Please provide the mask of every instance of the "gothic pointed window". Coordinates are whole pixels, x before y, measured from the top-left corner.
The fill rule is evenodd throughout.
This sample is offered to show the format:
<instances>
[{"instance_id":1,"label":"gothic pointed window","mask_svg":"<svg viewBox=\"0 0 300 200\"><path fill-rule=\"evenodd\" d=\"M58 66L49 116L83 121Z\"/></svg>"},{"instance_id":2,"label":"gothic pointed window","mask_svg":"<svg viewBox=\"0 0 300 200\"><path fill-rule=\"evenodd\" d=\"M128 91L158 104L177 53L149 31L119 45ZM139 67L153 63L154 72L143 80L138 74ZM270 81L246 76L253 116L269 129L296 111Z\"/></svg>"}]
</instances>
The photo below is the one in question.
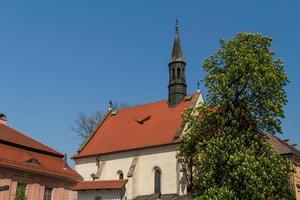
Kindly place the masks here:
<instances>
[{"instance_id":1,"label":"gothic pointed window","mask_svg":"<svg viewBox=\"0 0 300 200\"><path fill-rule=\"evenodd\" d=\"M176 79L175 78L175 70L176 69L172 68L172 80Z\"/></svg>"},{"instance_id":2,"label":"gothic pointed window","mask_svg":"<svg viewBox=\"0 0 300 200\"><path fill-rule=\"evenodd\" d=\"M177 69L177 77L179 80L180 76L180 71L181 71L179 67Z\"/></svg>"},{"instance_id":3,"label":"gothic pointed window","mask_svg":"<svg viewBox=\"0 0 300 200\"><path fill-rule=\"evenodd\" d=\"M154 193L157 194L161 194L161 171L159 167L155 167L154 170L155 170L154 173Z\"/></svg>"}]
</instances>

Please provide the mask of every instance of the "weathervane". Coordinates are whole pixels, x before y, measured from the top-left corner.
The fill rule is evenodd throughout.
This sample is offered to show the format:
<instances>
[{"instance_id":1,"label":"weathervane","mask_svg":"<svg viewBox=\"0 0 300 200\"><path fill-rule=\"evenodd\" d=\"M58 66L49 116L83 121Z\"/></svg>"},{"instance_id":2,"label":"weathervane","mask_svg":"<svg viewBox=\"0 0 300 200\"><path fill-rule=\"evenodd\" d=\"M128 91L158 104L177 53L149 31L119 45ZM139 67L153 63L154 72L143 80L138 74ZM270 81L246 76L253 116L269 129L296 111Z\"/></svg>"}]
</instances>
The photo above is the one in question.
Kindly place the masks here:
<instances>
[{"instance_id":1,"label":"weathervane","mask_svg":"<svg viewBox=\"0 0 300 200\"><path fill-rule=\"evenodd\" d=\"M179 25L177 17L175 20L176 24L176 28L175 29L177 33L179 30Z\"/></svg>"}]
</instances>

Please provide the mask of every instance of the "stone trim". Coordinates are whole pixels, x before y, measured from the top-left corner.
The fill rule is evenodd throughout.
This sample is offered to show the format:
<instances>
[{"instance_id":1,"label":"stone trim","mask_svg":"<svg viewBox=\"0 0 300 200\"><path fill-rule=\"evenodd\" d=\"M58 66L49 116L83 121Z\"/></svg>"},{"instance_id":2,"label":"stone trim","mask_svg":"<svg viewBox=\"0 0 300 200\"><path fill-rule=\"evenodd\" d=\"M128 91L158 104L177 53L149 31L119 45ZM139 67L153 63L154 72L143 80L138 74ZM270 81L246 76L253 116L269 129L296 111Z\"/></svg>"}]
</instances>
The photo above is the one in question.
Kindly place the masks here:
<instances>
[{"instance_id":1,"label":"stone trim","mask_svg":"<svg viewBox=\"0 0 300 200\"><path fill-rule=\"evenodd\" d=\"M133 177L135 168L137 164L138 158L138 156L135 156L132 161L131 165L128 172L127 177Z\"/></svg>"},{"instance_id":2,"label":"stone trim","mask_svg":"<svg viewBox=\"0 0 300 200\"><path fill-rule=\"evenodd\" d=\"M99 179L103 170L104 166L106 162L104 161L103 160L100 164L99 168L96 174L96 177Z\"/></svg>"}]
</instances>

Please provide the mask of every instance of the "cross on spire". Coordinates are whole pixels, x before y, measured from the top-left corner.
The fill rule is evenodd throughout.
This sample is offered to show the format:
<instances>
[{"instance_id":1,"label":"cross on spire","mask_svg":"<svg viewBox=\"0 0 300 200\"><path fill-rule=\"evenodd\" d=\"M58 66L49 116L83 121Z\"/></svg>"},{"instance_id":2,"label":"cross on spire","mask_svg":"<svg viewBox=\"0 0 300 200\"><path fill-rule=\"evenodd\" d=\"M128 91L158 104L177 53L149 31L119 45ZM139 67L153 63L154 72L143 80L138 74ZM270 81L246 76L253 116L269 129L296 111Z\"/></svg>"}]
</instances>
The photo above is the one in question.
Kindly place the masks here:
<instances>
[{"instance_id":1,"label":"cross on spire","mask_svg":"<svg viewBox=\"0 0 300 200\"><path fill-rule=\"evenodd\" d=\"M113 101L111 99L109 102L109 110L112 110L113 108Z\"/></svg>"}]
</instances>

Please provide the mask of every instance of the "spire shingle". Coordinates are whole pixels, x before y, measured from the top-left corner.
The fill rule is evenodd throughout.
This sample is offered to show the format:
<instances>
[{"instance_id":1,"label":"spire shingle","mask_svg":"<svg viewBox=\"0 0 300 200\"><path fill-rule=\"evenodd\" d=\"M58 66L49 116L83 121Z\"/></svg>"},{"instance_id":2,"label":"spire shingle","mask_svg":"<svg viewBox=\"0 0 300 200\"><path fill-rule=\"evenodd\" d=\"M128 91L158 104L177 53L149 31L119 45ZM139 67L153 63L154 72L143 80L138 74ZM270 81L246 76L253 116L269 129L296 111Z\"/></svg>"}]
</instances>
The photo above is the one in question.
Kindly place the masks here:
<instances>
[{"instance_id":1,"label":"spire shingle","mask_svg":"<svg viewBox=\"0 0 300 200\"><path fill-rule=\"evenodd\" d=\"M176 32L174 41L173 46L172 55L171 53L170 63L175 62L184 62L185 64L185 61L182 50L180 42L179 33L178 21L176 19Z\"/></svg>"}]
</instances>

